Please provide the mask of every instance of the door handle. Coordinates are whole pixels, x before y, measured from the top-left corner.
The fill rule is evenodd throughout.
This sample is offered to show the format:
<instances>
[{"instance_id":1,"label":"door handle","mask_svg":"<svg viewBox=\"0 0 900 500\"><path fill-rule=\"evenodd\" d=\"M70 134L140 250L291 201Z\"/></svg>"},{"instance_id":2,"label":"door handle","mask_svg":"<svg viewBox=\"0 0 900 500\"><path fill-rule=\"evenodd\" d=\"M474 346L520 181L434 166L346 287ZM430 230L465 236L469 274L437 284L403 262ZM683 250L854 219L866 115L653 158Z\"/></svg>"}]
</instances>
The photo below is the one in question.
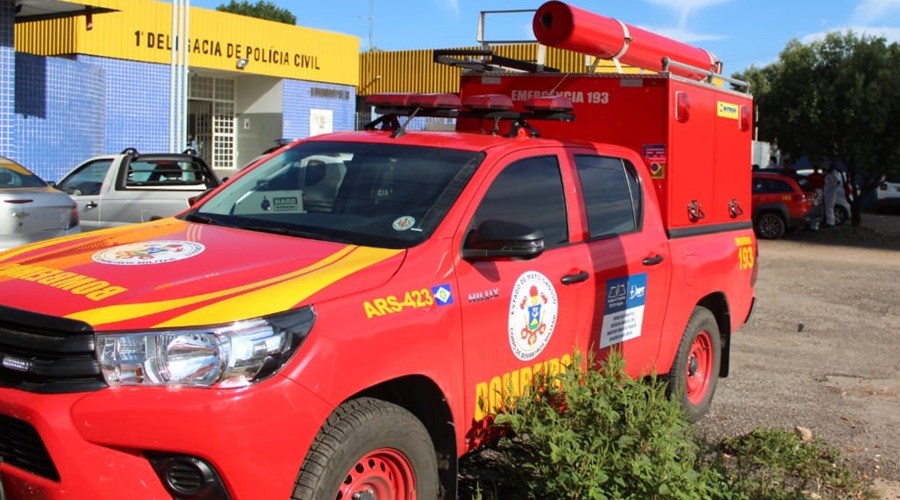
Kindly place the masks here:
<instances>
[{"instance_id":1,"label":"door handle","mask_svg":"<svg viewBox=\"0 0 900 500\"><path fill-rule=\"evenodd\" d=\"M586 281L589 277L589 273L585 271L576 274L572 274L566 275L561 278L561 283L565 285L569 285L580 282Z\"/></svg>"},{"instance_id":2,"label":"door handle","mask_svg":"<svg viewBox=\"0 0 900 500\"><path fill-rule=\"evenodd\" d=\"M99 205L94 201L89 201L85 206L86 209L96 208Z\"/></svg>"},{"instance_id":3,"label":"door handle","mask_svg":"<svg viewBox=\"0 0 900 500\"><path fill-rule=\"evenodd\" d=\"M656 265L662 262L664 258L660 255L656 255L656 256L644 258L642 262L643 264L648 266L652 265Z\"/></svg>"}]
</instances>

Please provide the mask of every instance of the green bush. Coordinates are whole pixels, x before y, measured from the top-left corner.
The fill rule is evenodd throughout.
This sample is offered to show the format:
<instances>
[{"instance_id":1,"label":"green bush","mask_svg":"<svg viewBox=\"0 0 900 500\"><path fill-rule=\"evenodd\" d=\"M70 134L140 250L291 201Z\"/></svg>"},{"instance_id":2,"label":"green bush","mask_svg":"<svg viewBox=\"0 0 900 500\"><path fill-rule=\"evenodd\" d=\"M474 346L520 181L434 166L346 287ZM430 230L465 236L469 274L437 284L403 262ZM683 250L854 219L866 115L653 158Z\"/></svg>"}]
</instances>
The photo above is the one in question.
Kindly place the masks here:
<instances>
[{"instance_id":1,"label":"green bush","mask_svg":"<svg viewBox=\"0 0 900 500\"><path fill-rule=\"evenodd\" d=\"M495 424L506 433L496 448L507 457L508 474L525 489L522 498L587 499L642 498L698 499L723 497L719 490L724 483L716 469L702 465L698 459L699 448L678 404L667 399L664 383L653 378L647 381L634 380L625 374L623 357L615 351L595 370L580 369L583 359L576 354L574 366L556 376L535 380L534 389L509 404L509 410L496 416Z\"/></svg>"},{"instance_id":2,"label":"green bush","mask_svg":"<svg viewBox=\"0 0 900 500\"><path fill-rule=\"evenodd\" d=\"M875 498L873 494L842 461L840 451L827 445L817 438L810 441L803 441L798 434L785 430L761 427L745 435L724 439L719 446L721 463L730 474L731 488L742 493L743 498L762 499L804 499L813 497L822 498L846 498L850 499Z\"/></svg>"}]
</instances>

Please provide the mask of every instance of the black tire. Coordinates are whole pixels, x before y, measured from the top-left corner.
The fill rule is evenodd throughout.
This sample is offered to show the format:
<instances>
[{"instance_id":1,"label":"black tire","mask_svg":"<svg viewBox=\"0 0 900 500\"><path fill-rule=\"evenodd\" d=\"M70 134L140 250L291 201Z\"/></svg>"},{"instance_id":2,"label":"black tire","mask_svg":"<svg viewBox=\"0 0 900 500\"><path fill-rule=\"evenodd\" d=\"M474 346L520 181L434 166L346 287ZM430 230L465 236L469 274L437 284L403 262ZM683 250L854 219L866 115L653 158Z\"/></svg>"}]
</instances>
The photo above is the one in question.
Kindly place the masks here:
<instances>
[{"instance_id":1,"label":"black tire","mask_svg":"<svg viewBox=\"0 0 900 500\"><path fill-rule=\"evenodd\" d=\"M848 221L850 217L846 209L843 206L837 205L834 208L834 222L836 226L841 225Z\"/></svg>"},{"instance_id":2,"label":"black tire","mask_svg":"<svg viewBox=\"0 0 900 500\"><path fill-rule=\"evenodd\" d=\"M667 394L680 403L689 422L697 422L707 413L716 389L721 363L721 339L717 321L710 310L699 305L693 312L687 325L674 360L668 379Z\"/></svg>"},{"instance_id":3,"label":"black tire","mask_svg":"<svg viewBox=\"0 0 900 500\"><path fill-rule=\"evenodd\" d=\"M767 239L777 239L783 237L787 229L787 225L785 221L779 214L772 212L766 212L759 215L755 223L755 231L760 238Z\"/></svg>"},{"instance_id":4,"label":"black tire","mask_svg":"<svg viewBox=\"0 0 900 500\"><path fill-rule=\"evenodd\" d=\"M292 496L293 500L327 500L356 498L353 492L380 491L371 498L407 500L439 498L439 480L436 453L429 434L423 424L412 414L400 406L377 399L359 398L345 403L338 407L320 430L311 447L298 474Z\"/></svg>"}]
</instances>

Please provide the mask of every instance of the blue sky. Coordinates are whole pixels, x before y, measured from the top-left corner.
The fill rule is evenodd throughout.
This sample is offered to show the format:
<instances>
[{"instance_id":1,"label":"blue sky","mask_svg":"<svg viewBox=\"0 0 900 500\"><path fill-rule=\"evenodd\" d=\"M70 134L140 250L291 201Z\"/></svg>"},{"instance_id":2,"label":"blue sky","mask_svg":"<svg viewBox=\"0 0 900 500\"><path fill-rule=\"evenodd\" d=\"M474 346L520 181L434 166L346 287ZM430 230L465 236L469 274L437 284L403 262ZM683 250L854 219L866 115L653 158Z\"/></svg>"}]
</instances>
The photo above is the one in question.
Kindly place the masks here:
<instances>
[{"instance_id":1,"label":"blue sky","mask_svg":"<svg viewBox=\"0 0 900 500\"><path fill-rule=\"evenodd\" d=\"M570 5L620 20L711 51L724 63L725 74L730 74L753 64L762 66L774 62L790 38L809 42L830 31L851 29L856 32L883 36L892 41L900 41L900 0L569 0ZM359 36L361 50L368 49L370 36L374 46L383 50L397 50L475 46L477 25L480 11L535 10L545 2L538 0L323 0L314 1L270 0L296 15L298 25ZM512 14L490 14L486 17L485 32L488 39L521 40L533 39L531 28L532 13ZM191 6L214 9L228 0L191 0Z\"/></svg>"}]
</instances>

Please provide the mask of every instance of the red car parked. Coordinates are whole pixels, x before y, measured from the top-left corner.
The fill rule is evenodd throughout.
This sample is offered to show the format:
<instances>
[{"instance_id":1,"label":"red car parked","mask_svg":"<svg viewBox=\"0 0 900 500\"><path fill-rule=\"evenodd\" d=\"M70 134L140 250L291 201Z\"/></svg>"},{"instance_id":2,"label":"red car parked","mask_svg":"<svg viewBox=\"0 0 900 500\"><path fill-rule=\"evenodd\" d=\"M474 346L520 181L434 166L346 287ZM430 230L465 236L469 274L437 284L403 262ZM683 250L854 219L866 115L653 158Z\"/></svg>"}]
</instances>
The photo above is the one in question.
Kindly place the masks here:
<instances>
[{"instance_id":1,"label":"red car parked","mask_svg":"<svg viewBox=\"0 0 900 500\"><path fill-rule=\"evenodd\" d=\"M759 238L770 239L780 239L789 229L800 228L818 229L822 221L823 213L817 194L810 189L804 189L793 176L775 172L753 171L752 204L754 229Z\"/></svg>"}]
</instances>

